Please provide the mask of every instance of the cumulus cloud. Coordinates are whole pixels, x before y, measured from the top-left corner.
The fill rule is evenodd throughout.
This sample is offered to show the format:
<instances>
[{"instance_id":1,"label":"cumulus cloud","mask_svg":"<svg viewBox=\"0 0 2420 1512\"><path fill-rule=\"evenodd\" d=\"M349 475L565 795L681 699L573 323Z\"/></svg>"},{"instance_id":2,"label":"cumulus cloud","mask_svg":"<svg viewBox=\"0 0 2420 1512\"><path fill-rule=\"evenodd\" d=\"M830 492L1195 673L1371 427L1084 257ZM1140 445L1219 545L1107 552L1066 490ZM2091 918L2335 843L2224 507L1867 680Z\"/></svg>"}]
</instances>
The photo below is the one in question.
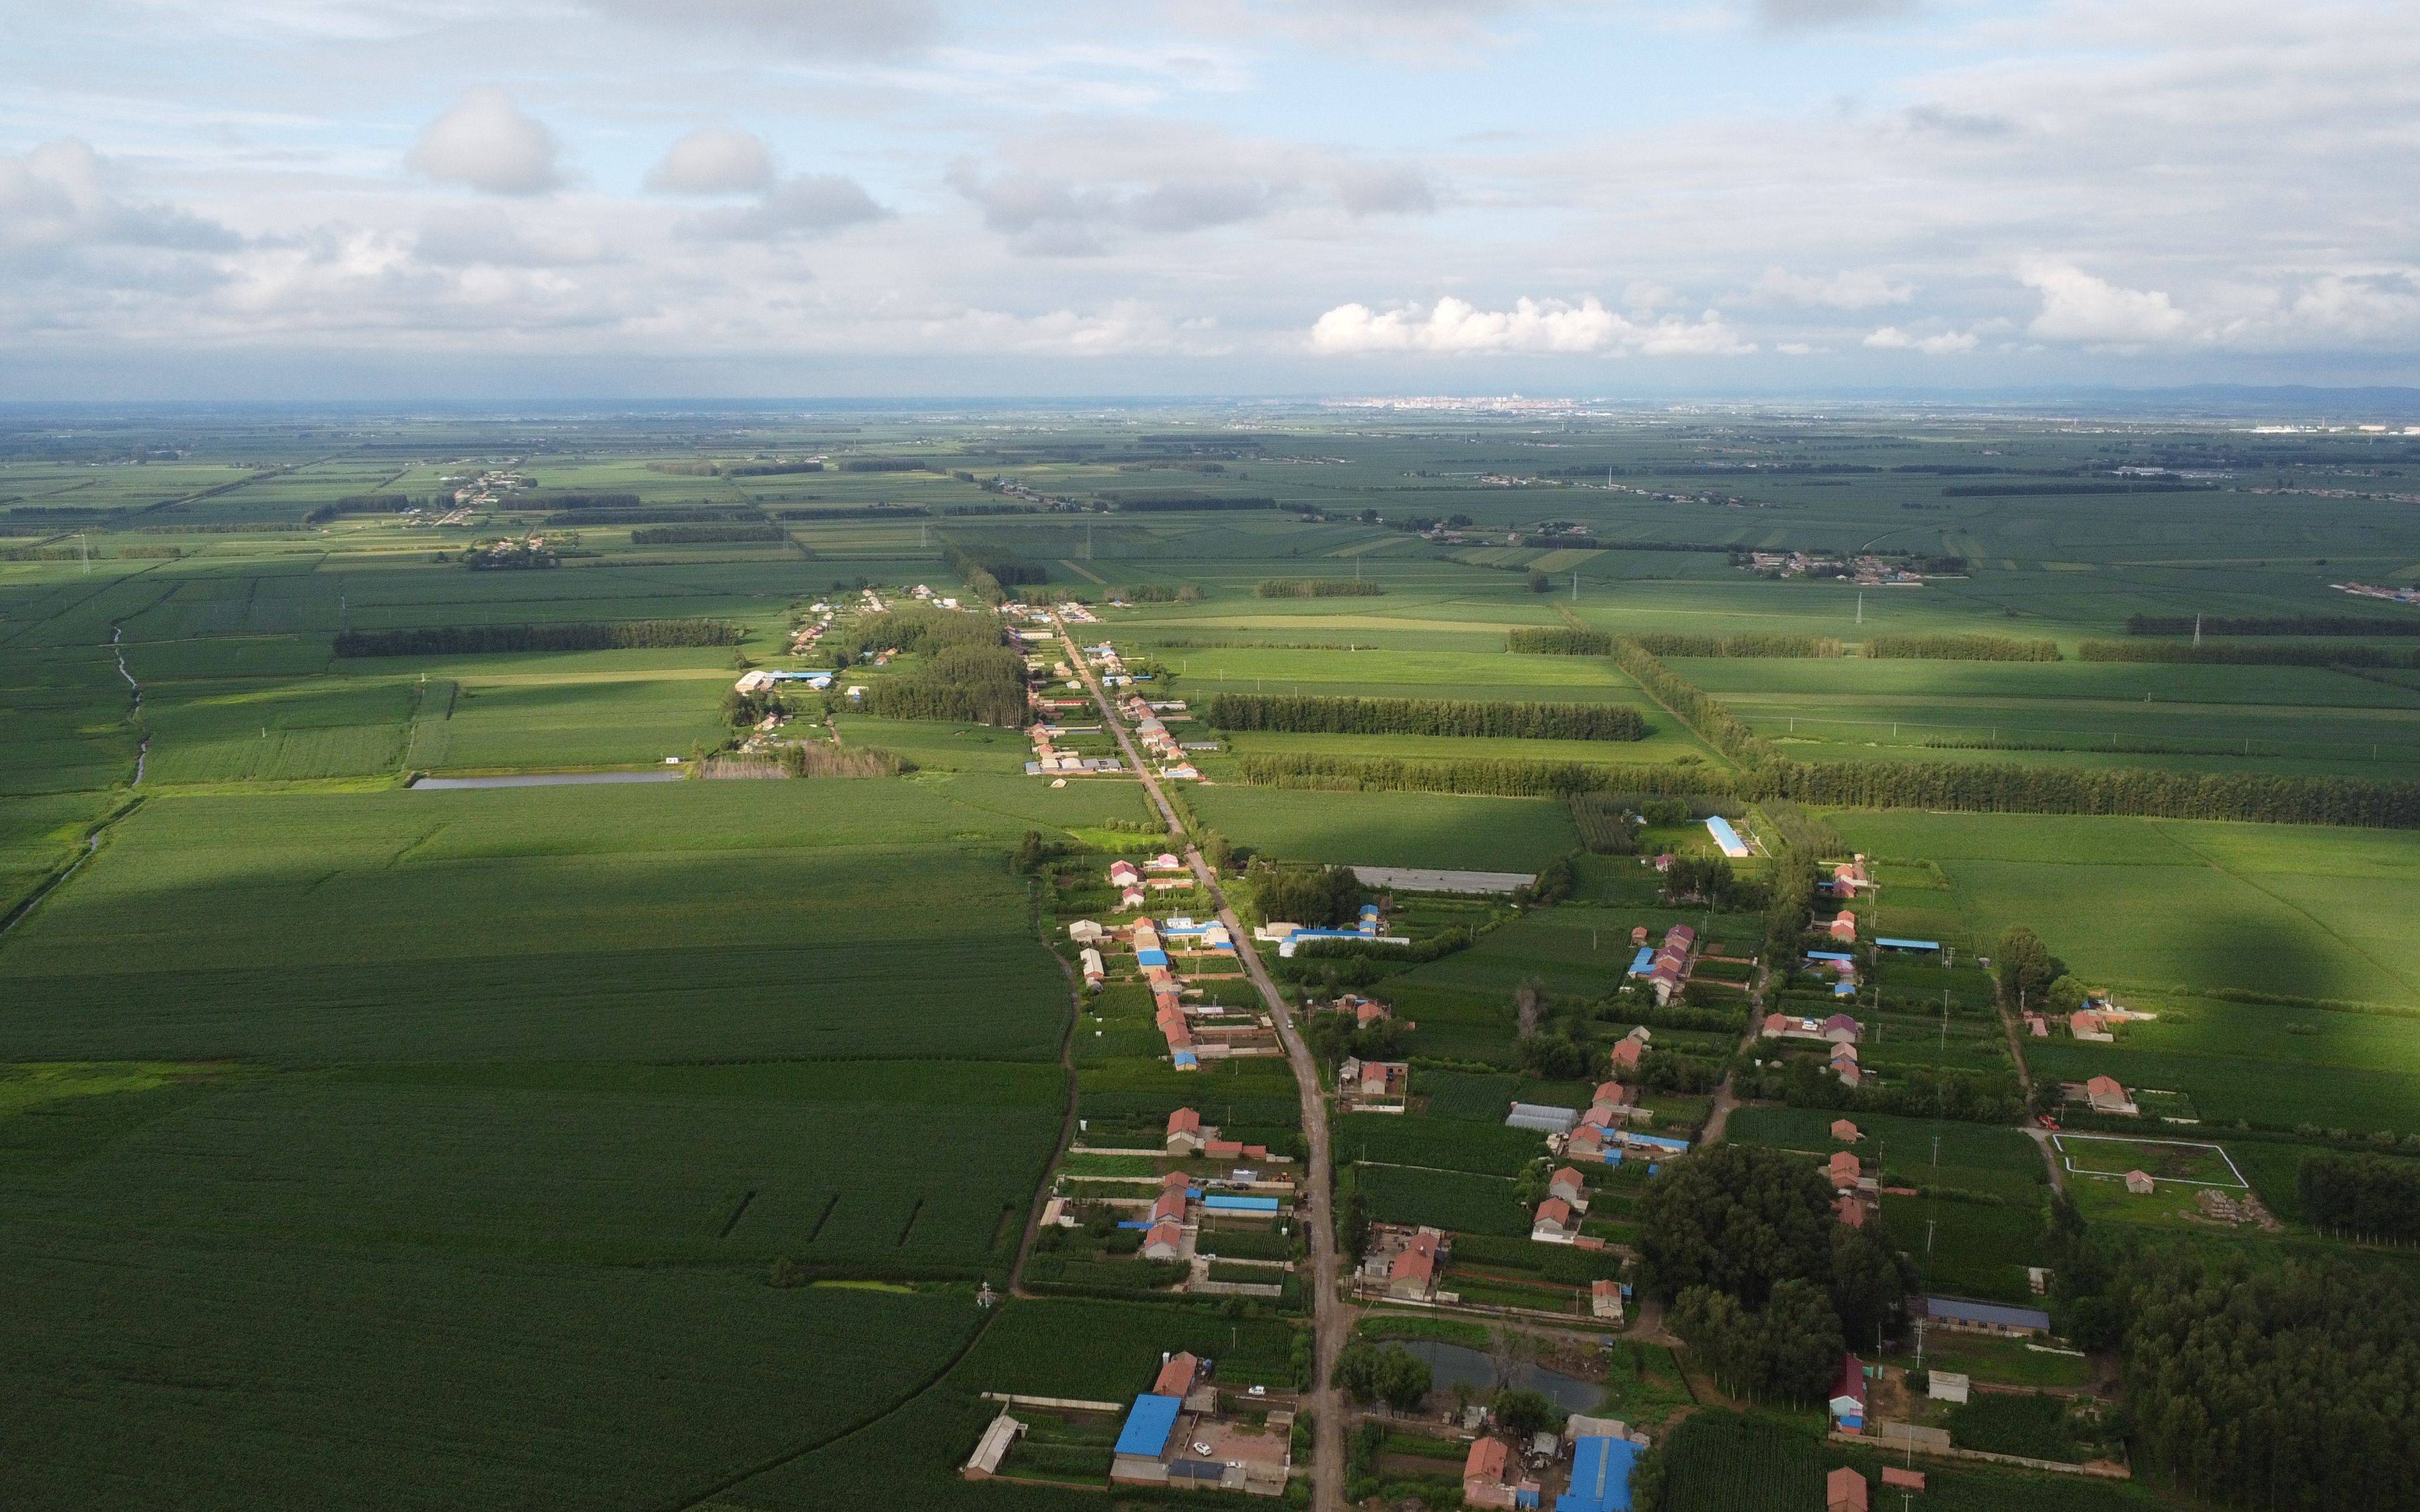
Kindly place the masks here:
<instances>
[{"instance_id":1,"label":"cumulus cloud","mask_svg":"<svg viewBox=\"0 0 2420 1512\"><path fill-rule=\"evenodd\" d=\"M761 193L772 187L775 176L770 154L762 140L751 132L737 130L707 128L693 131L675 141L647 174L644 186L658 193L702 195Z\"/></svg>"},{"instance_id":2,"label":"cumulus cloud","mask_svg":"<svg viewBox=\"0 0 2420 1512\"><path fill-rule=\"evenodd\" d=\"M2134 347L2170 343L2193 337L2195 322L2164 291L2129 289L2088 273L2070 263L2035 260L2019 269L2018 280L2040 295L2041 308L2027 328L2037 339L2109 347Z\"/></svg>"},{"instance_id":3,"label":"cumulus cloud","mask_svg":"<svg viewBox=\"0 0 2420 1512\"><path fill-rule=\"evenodd\" d=\"M502 88L485 86L472 89L425 129L407 161L410 167L434 180L462 184L485 193L508 195L539 194L562 187L566 181L557 139L544 124L520 111Z\"/></svg>"},{"instance_id":4,"label":"cumulus cloud","mask_svg":"<svg viewBox=\"0 0 2420 1512\"><path fill-rule=\"evenodd\" d=\"M714 33L750 37L804 54L846 57L891 57L921 51L939 39L941 15L932 0L584 0L590 9L612 18L681 34Z\"/></svg>"},{"instance_id":5,"label":"cumulus cloud","mask_svg":"<svg viewBox=\"0 0 2420 1512\"><path fill-rule=\"evenodd\" d=\"M41 144L22 156L0 157L0 252L22 255L58 253L80 247L121 246L190 251L223 250L240 239L224 227L173 208L133 202L116 191L110 164L87 144L72 137Z\"/></svg>"},{"instance_id":6,"label":"cumulus cloud","mask_svg":"<svg viewBox=\"0 0 2420 1512\"><path fill-rule=\"evenodd\" d=\"M1358 301L1337 306L1321 315L1309 334L1311 350L1332 356L1409 351L1454 356L1519 353L1686 355L1734 355L1756 349L1727 329L1717 312L1708 311L1694 323L1673 316L1640 323L1607 308L1592 295L1575 303L1521 298L1507 311L1482 311L1463 299L1447 296L1423 312L1414 305L1377 311Z\"/></svg>"},{"instance_id":7,"label":"cumulus cloud","mask_svg":"<svg viewBox=\"0 0 2420 1512\"><path fill-rule=\"evenodd\" d=\"M1973 332L1946 332L1922 335L1914 334L1895 326L1883 326L1863 338L1862 345L1869 349L1915 351L1929 356L1955 355L1974 351L1979 344L1979 337Z\"/></svg>"},{"instance_id":8,"label":"cumulus cloud","mask_svg":"<svg viewBox=\"0 0 2420 1512\"><path fill-rule=\"evenodd\" d=\"M1846 270L1826 278L1791 272L1778 267L1771 267L1760 277L1751 293L1759 301L1854 311L1908 302L1915 293L1914 286L1870 270Z\"/></svg>"},{"instance_id":9,"label":"cumulus cloud","mask_svg":"<svg viewBox=\"0 0 2420 1512\"><path fill-rule=\"evenodd\" d=\"M754 205L706 210L683 224L689 235L725 239L768 239L829 234L849 226L890 218L894 213L874 200L858 181L841 175L799 175L774 183Z\"/></svg>"}]
</instances>

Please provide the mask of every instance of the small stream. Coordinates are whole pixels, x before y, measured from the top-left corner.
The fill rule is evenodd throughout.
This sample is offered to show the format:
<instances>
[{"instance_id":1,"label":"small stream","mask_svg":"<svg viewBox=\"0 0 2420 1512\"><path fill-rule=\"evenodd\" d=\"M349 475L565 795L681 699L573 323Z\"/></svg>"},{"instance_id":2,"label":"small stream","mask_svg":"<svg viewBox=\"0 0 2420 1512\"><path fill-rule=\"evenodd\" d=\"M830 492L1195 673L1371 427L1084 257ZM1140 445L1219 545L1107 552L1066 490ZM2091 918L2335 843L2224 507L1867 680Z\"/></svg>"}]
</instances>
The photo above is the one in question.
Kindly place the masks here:
<instances>
[{"instance_id":1,"label":"small stream","mask_svg":"<svg viewBox=\"0 0 2420 1512\"><path fill-rule=\"evenodd\" d=\"M147 729L142 722L142 687L128 667L122 645L122 626L113 625L112 646L119 673L132 691L130 717L137 726L139 737L137 764L131 786L139 787L145 775L150 740Z\"/></svg>"},{"instance_id":2,"label":"small stream","mask_svg":"<svg viewBox=\"0 0 2420 1512\"><path fill-rule=\"evenodd\" d=\"M1437 1340L1413 1339L1394 1342L1430 1365L1436 1389L1448 1389L1459 1381L1484 1395L1497 1389L1497 1362L1485 1350ZM1605 1394L1605 1386L1521 1359L1508 1364L1509 1387L1536 1391L1565 1412L1591 1412L1597 1408Z\"/></svg>"}]
</instances>

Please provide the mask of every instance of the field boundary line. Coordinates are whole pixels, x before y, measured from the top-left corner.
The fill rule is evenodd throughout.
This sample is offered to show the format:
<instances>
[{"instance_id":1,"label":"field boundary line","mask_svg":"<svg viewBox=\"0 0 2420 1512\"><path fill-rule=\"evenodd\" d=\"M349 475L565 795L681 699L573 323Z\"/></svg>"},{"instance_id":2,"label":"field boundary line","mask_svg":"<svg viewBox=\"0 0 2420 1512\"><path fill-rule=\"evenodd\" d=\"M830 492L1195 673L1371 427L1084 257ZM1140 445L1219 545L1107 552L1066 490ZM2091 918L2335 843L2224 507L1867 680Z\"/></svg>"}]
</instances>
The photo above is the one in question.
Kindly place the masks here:
<instances>
[{"instance_id":1,"label":"field boundary line","mask_svg":"<svg viewBox=\"0 0 2420 1512\"><path fill-rule=\"evenodd\" d=\"M2324 935L2409 991L2420 991L2420 985L2407 980L2399 972L2379 961L2355 941L2340 933L2322 918L2242 872L2225 865L2185 839L2171 835L2166 837L2175 844L2221 874L2232 878L2309 922ZM2153 820L2164 826L2180 822L2172 820Z\"/></svg>"}]
</instances>

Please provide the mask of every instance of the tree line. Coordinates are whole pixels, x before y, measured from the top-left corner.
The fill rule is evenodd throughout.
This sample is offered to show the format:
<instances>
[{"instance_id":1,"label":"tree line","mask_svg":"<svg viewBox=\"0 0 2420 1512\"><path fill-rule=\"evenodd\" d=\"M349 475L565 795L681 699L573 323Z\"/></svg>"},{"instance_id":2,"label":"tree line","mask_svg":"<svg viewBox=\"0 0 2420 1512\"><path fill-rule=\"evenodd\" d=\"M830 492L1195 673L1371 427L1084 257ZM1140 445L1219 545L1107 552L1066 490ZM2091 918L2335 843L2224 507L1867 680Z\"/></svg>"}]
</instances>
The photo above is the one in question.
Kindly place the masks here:
<instances>
[{"instance_id":1,"label":"tree line","mask_svg":"<svg viewBox=\"0 0 2420 1512\"><path fill-rule=\"evenodd\" d=\"M1637 632L1630 638L1657 656L1797 659L1830 658L1843 656L1843 643L1837 639L1778 633L1753 633L1723 636L1675 632Z\"/></svg>"},{"instance_id":2,"label":"tree line","mask_svg":"<svg viewBox=\"0 0 2420 1512\"><path fill-rule=\"evenodd\" d=\"M1356 579L1265 579L1256 584L1255 596L1262 598L1310 598L1375 596L1384 593L1381 585L1373 580Z\"/></svg>"},{"instance_id":3,"label":"tree line","mask_svg":"<svg viewBox=\"0 0 2420 1512\"><path fill-rule=\"evenodd\" d=\"M1672 671L1636 638L1625 636L1613 640L1610 652L1617 664L1709 745L1743 765L1754 766L1777 758L1777 751L1713 697Z\"/></svg>"},{"instance_id":4,"label":"tree line","mask_svg":"<svg viewBox=\"0 0 2420 1512\"><path fill-rule=\"evenodd\" d=\"M1608 655L1614 645L1611 633L1603 630L1567 626L1516 627L1508 633L1508 649L1513 653L1578 656Z\"/></svg>"},{"instance_id":5,"label":"tree line","mask_svg":"<svg viewBox=\"0 0 2420 1512\"><path fill-rule=\"evenodd\" d=\"M779 543L788 540L786 532L777 526L769 524L674 524L657 528L632 530L630 541L635 546L734 543Z\"/></svg>"},{"instance_id":6,"label":"tree line","mask_svg":"<svg viewBox=\"0 0 2420 1512\"><path fill-rule=\"evenodd\" d=\"M2396 651L2375 646L2263 642L2238 644L2198 644L2186 640L2086 640L2079 645L2079 659L2099 662L2311 666L2321 667L2420 668L2420 651Z\"/></svg>"},{"instance_id":7,"label":"tree line","mask_svg":"<svg viewBox=\"0 0 2420 1512\"><path fill-rule=\"evenodd\" d=\"M1244 754L1237 759L1243 780L1251 785L1559 797L1615 788L1663 795L1692 795L1728 784L1725 774L1676 764L1626 765L1493 758L1423 759L1337 756L1310 752Z\"/></svg>"},{"instance_id":8,"label":"tree line","mask_svg":"<svg viewBox=\"0 0 2420 1512\"><path fill-rule=\"evenodd\" d=\"M1342 733L1406 734L1544 739L1635 741L1647 735L1647 724L1636 709L1621 704L1221 693L1203 701L1202 717L1211 725L1227 730Z\"/></svg>"},{"instance_id":9,"label":"tree line","mask_svg":"<svg viewBox=\"0 0 2420 1512\"><path fill-rule=\"evenodd\" d=\"M1100 497L1121 513L1206 512L1273 509L1279 507L1277 500L1267 497L1237 497L1178 493L1104 493Z\"/></svg>"},{"instance_id":10,"label":"tree line","mask_svg":"<svg viewBox=\"0 0 2420 1512\"><path fill-rule=\"evenodd\" d=\"M1877 637L1865 642L1865 656L1874 658L2022 662L2051 662L2062 659L2055 641L2046 639L2027 639L1982 634L1901 634Z\"/></svg>"},{"instance_id":11,"label":"tree line","mask_svg":"<svg viewBox=\"0 0 2420 1512\"><path fill-rule=\"evenodd\" d=\"M555 652L615 649L647 649L738 644L741 628L727 622L703 618L416 627L341 631L334 638L334 655L343 657L454 655L503 652Z\"/></svg>"},{"instance_id":12,"label":"tree line","mask_svg":"<svg viewBox=\"0 0 2420 1512\"><path fill-rule=\"evenodd\" d=\"M2317 636L2350 637L2420 637L2420 619L2343 615L2217 616L2158 616L2136 613L2129 616L2124 624L2128 636L2187 636L2195 634L2227 637Z\"/></svg>"}]
</instances>

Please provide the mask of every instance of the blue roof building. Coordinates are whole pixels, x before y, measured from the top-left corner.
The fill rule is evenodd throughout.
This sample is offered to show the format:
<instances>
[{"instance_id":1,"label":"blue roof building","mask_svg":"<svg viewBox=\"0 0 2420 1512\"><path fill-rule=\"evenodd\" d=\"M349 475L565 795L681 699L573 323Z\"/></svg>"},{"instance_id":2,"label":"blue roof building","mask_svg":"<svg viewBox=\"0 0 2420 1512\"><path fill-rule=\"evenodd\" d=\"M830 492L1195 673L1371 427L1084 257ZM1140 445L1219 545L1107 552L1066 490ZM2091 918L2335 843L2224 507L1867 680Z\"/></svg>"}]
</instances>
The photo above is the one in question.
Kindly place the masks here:
<instances>
[{"instance_id":1,"label":"blue roof building","mask_svg":"<svg viewBox=\"0 0 2420 1512\"><path fill-rule=\"evenodd\" d=\"M2051 1327L2051 1317L2042 1309L1930 1295L1925 1300L1925 1312L1930 1319L1948 1325L2020 1333L2048 1333Z\"/></svg>"},{"instance_id":2,"label":"blue roof building","mask_svg":"<svg viewBox=\"0 0 2420 1512\"><path fill-rule=\"evenodd\" d=\"M1276 1214L1280 1210L1279 1198L1270 1196L1255 1196L1219 1194L1203 1197L1203 1207L1212 1211Z\"/></svg>"},{"instance_id":3,"label":"blue roof building","mask_svg":"<svg viewBox=\"0 0 2420 1512\"><path fill-rule=\"evenodd\" d=\"M1729 821L1720 816L1710 816L1705 822L1705 825L1725 857L1743 858L1751 855L1750 850Z\"/></svg>"},{"instance_id":4,"label":"blue roof building","mask_svg":"<svg viewBox=\"0 0 2420 1512\"><path fill-rule=\"evenodd\" d=\"M1588 1436L1576 1440L1569 1489L1557 1498L1556 1512L1627 1512L1631 1505L1630 1479L1640 1447L1628 1440L1603 1436Z\"/></svg>"},{"instance_id":5,"label":"blue roof building","mask_svg":"<svg viewBox=\"0 0 2420 1512\"><path fill-rule=\"evenodd\" d=\"M1164 949L1143 949L1137 951L1138 964L1142 966L1152 966L1168 967L1171 961Z\"/></svg>"},{"instance_id":6,"label":"blue roof building","mask_svg":"<svg viewBox=\"0 0 2420 1512\"><path fill-rule=\"evenodd\" d=\"M1878 947L1887 949L1938 953L1942 948L1938 942L1908 938L1878 937L1872 942Z\"/></svg>"},{"instance_id":7,"label":"blue roof building","mask_svg":"<svg viewBox=\"0 0 2420 1512\"><path fill-rule=\"evenodd\" d=\"M1166 1448L1183 1405L1180 1397L1144 1394L1137 1396L1114 1447L1115 1456L1157 1458Z\"/></svg>"},{"instance_id":8,"label":"blue roof building","mask_svg":"<svg viewBox=\"0 0 2420 1512\"><path fill-rule=\"evenodd\" d=\"M1655 951L1653 946L1642 946L1637 949L1627 973L1629 977L1643 978L1652 974Z\"/></svg>"}]
</instances>

